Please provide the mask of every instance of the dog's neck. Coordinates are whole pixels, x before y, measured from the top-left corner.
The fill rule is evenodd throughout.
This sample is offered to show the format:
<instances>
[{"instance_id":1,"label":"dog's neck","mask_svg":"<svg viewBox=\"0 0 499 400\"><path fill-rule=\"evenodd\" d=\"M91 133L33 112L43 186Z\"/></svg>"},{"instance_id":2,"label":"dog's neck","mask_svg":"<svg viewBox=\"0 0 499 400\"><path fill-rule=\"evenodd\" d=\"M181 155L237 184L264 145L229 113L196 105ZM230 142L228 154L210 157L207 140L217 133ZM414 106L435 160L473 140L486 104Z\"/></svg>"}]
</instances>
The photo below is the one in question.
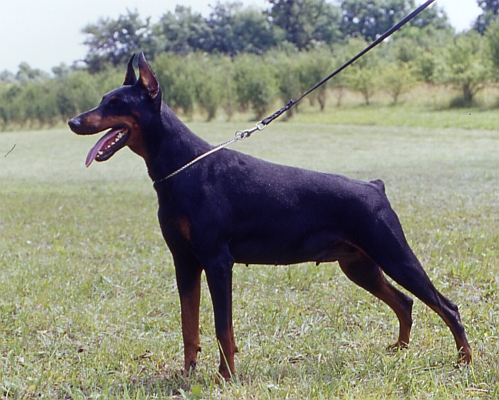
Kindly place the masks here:
<instances>
[{"instance_id":1,"label":"dog's neck","mask_svg":"<svg viewBox=\"0 0 499 400\"><path fill-rule=\"evenodd\" d=\"M145 145L147 149L147 156L144 157L148 170L149 175L153 182L163 178L201 154L209 150L212 146L192 132L173 112L167 105L163 103L161 108L161 112L159 116L161 122L154 121L144 133Z\"/></svg>"}]
</instances>

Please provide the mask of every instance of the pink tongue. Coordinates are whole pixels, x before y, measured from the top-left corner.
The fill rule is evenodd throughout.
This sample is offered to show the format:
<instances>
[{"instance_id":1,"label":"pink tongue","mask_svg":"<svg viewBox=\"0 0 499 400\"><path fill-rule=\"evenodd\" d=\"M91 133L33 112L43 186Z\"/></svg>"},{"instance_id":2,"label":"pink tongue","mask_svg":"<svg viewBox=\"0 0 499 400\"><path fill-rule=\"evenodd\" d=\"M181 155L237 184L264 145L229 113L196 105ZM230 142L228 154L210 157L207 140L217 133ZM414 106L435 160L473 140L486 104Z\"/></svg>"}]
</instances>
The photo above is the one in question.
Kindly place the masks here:
<instances>
[{"instance_id":1,"label":"pink tongue","mask_svg":"<svg viewBox=\"0 0 499 400\"><path fill-rule=\"evenodd\" d=\"M101 148L104 148L106 143L115 136L120 131L112 129L104 135L101 139L99 139L97 143L92 147L87 155L85 163L87 169L96 157Z\"/></svg>"}]
</instances>

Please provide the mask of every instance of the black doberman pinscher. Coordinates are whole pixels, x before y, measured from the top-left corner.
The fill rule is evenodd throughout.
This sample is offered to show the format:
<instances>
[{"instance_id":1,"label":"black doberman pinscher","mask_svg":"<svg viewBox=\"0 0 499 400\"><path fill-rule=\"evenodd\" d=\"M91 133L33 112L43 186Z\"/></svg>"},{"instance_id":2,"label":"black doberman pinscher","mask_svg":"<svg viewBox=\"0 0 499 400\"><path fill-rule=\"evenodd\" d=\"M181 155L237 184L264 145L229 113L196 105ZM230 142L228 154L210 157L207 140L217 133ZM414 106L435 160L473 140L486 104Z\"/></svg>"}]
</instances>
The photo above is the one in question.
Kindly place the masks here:
<instances>
[{"instance_id":1,"label":"black doberman pinscher","mask_svg":"<svg viewBox=\"0 0 499 400\"><path fill-rule=\"evenodd\" d=\"M435 288L407 243L401 225L387 198L382 181L362 182L341 176L274 164L228 149L217 151L168 179L164 178L200 155L210 151L213 147L190 131L162 101L161 87L142 53L138 55L139 79L135 74L132 58L129 62L124 85L105 95L97 107L72 119L68 126L79 135L91 135L110 129L88 153L87 162L107 160L125 145L144 158L158 197L159 206L158 217L164 238L173 256L180 301L186 372L195 367L197 354L200 349L199 322L200 288L201 272L205 272L214 308L216 333L220 349L220 374L227 379L234 373L234 354L237 350L234 339L232 320L232 269L234 263L280 265L312 261L320 263L337 261L348 278L380 299L393 309L399 320L399 335L392 347L404 347L410 342L412 299L397 289L385 278L384 273L423 301L443 319L453 334L461 362L471 363L472 355L457 307Z\"/></svg>"}]
</instances>

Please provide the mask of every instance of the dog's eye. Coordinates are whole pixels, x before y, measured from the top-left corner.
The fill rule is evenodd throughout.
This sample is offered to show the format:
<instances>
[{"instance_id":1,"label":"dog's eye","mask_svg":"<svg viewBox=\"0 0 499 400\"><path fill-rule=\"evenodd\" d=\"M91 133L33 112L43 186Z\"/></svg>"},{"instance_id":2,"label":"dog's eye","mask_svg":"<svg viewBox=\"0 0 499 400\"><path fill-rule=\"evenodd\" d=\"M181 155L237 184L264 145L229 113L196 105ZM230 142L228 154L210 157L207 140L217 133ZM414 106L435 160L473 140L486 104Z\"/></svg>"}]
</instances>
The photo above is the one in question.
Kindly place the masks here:
<instances>
[{"instance_id":1,"label":"dog's eye","mask_svg":"<svg viewBox=\"0 0 499 400\"><path fill-rule=\"evenodd\" d=\"M113 107L117 107L123 104L123 102L120 98L116 97L113 97L108 100L108 105Z\"/></svg>"}]
</instances>

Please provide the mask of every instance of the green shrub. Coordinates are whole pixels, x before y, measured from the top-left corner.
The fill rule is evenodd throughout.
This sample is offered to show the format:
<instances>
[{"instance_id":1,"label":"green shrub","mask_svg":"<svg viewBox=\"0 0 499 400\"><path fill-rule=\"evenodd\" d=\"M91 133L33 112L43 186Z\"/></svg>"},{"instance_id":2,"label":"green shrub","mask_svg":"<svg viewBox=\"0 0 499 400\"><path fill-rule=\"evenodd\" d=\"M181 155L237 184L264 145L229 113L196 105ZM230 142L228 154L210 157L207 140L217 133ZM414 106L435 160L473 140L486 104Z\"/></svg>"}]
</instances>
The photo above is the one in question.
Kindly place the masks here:
<instances>
[{"instance_id":1,"label":"green shrub","mask_svg":"<svg viewBox=\"0 0 499 400\"><path fill-rule=\"evenodd\" d=\"M236 97L239 105L242 110L247 110L249 105L255 113L255 118L259 120L263 118L269 107L275 99L278 93L278 84L274 67L270 63L266 63L263 57L251 57L244 55L239 57L235 61L235 67L234 78L236 90Z\"/></svg>"},{"instance_id":2,"label":"green shrub","mask_svg":"<svg viewBox=\"0 0 499 400\"><path fill-rule=\"evenodd\" d=\"M196 80L193 67L189 59L193 55L183 57L165 53L155 59L152 67L162 88L164 101L174 109L181 109L185 115L192 115L196 97Z\"/></svg>"},{"instance_id":3,"label":"green shrub","mask_svg":"<svg viewBox=\"0 0 499 400\"><path fill-rule=\"evenodd\" d=\"M381 80L383 88L391 97L394 104L398 103L400 96L408 92L416 83L416 78L411 63L397 62L399 63L392 62L382 67L382 76Z\"/></svg>"}]
</instances>

